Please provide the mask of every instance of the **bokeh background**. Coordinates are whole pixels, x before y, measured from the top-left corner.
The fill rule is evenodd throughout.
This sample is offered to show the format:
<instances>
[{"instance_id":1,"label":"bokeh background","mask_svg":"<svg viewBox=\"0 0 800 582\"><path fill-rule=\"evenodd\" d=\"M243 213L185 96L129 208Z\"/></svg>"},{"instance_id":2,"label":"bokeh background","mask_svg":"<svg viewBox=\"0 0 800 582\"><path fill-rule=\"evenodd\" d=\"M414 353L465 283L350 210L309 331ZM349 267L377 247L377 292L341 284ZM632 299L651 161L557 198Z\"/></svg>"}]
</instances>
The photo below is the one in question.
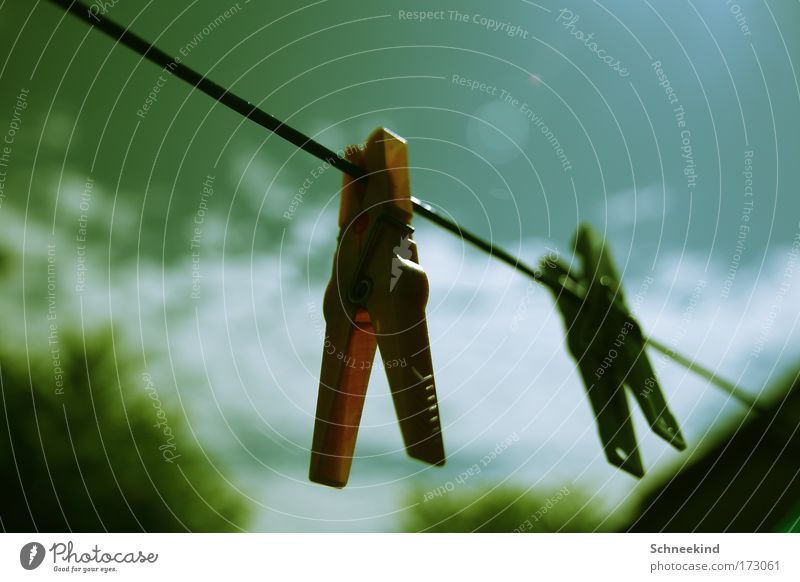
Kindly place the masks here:
<instances>
[{"instance_id":1,"label":"bokeh background","mask_svg":"<svg viewBox=\"0 0 800 582\"><path fill-rule=\"evenodd\" d=\"M781 456L795 436L796 419L752 456L764 428L722 464L735 468L757 459L762 477L780 465L784 481L745 499L756 504L706 523L671 521L683 506L654 511L659 523L644 518L675 475L705 467L685 486L689 493L706 481L736 483L747 471L718 476L705 462L755 420L742 403L656 353L650 355L690 449L680 454L650 433L638 409L633 411L647 474L640 482L606 464L579 375L565 347L563 324L548 292L427 222L416 220L420 257L431 283L428 317L448 461L444 468L425 467L406 457L384 376L371 378L350 484L340 491L306 481L322 345L321 303L336 242L340 174L236 115L47 2L0 2L0 132L5 138L0 197L2 422L0 469L10 492L0 507L3 529L334 531L500 530L585 531L624 529L634 523L658 529L792 529L797 514L794 465ZM387 126L409 140L412 190L443 213L533 263L550 248L569 262L571 233L585 220L602 233L613 251L636 314L647 332L745 388L767 406L781 406L798 360L800 184L800 5L795 2L496 2L294 2L118 0L93 7L334 150L363 141L374 127ZM624 74L603 62L577 31L624 66ZM474 476L458 477L496 449L502 450ZM438 20L414 21L407 12L442 11ZM706 492L696 502L712 511L718 497Z\"/></svg>"}]
</instances>

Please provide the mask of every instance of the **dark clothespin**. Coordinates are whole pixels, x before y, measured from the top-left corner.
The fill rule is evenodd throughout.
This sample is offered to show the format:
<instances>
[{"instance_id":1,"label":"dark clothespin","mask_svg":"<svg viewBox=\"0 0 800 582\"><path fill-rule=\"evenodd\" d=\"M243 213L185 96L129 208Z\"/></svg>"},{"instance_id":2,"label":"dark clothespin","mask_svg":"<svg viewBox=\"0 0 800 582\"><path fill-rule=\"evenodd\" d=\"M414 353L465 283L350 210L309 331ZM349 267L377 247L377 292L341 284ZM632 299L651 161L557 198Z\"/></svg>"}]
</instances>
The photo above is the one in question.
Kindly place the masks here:
<instances>
[{"instance_id":1,"label":"dark clothespin","mask_svg":"<svg viewBox=\"0 0 800 582\"><path fill-rule=\"evenodd\" d=\"M425 312L429 288L426 274L420 266L413 234L406 141L385 128L372 133L364 150L350 149L348 159L367 171L364 178L345 177L339 216L340 231L331 280L326 291L323 307L327 327L322 363L309 477L312 481L335 487L344 487L348 480L369 377L377 346L385 368L406 450L410 456L435 465L443 465L445 460Z\"/></svg>"},{"instance_id":2,"label":"dark clothespin","mask_svg":"<svg viewBox=\"0 0 800 582\"><path fill-rule=\"evenodd\" d=\"M624 386L630 389L655 433L679 450L685 449L686 445L677 423L669 409L645 350L645 344L640 327L626 305L622 293L620 280L612 258L603 238L588 225L581 225L574 239L575 251L581 262L582 270L570 269L559 262L549 259L542 262L543 278L554 293L566 327L568 348L578 365L598 426L599 433L607 459L612 464L638 477L642 477L644 473ZM561 291L564 286L585 291L585 299L582 303Z\"/></svg>"}]
</instances>

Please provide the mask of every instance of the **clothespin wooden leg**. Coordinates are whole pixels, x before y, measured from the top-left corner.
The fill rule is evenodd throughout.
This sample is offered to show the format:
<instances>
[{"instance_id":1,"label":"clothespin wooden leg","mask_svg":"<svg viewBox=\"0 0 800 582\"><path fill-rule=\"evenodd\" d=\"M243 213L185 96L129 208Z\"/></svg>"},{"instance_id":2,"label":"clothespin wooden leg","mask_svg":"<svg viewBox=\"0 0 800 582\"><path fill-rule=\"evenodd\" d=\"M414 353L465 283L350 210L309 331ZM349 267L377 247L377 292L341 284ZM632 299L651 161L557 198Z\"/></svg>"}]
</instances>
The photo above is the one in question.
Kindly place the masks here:
<instances>
[{"instance_id":1,"label":"clothespin wooden leg","mask_svg":"<svg viewBox=\"0 0 800 582\"><path fill-rule=\"evenodd\" d=\"M354 318L356 324L349 335L341 334L327 336L324 348L322 371L319 390L309 476L311 481L335 487L344 487L348 480L371 369L376 349L375 335L366 310L356 310ZM332 333L344 326L329 325Z\"/></svg>"},{"instance_id":2,"label":"clothespin wooden leg","mask_svg":"<svg viewBox=\"0 0 800 582\"><path fill-rule=\"evenodd\" d=\"M366 193L366 182L345 176L339 219L341 232L334 259L332 276L324 296L323 311L326 322L326 333L323 349L315 424L311 450L309 477L311 481L334 487L344 487L348 480L365 397L377 345L371 320L366 309L349 301L350 283L357 266L354 257L358 256L364 232L362 215L356 210ZM363 164L362 152L352 148L346 153L354 163Z\"/></svg>"},{"instance_id":3,"label":"clothespin wooden leg","mask_svg":"<svg viewBox=\"0 0 800 582\"><path fill-rule=\"evenodd\" d=\"M583 306L583 310L578 319L577 341L573 348L573 354L577 359L588 395L597 420L598 430L606 457L610 463L640 478L644 475L644 468L639 451L632 418L618 362L614 361L608 367L604 367L604 358L608 358L613 338L606 327L596 325L595 315L603 312L603 302L594 300L595 291L590 288L588 300ZM583 357L575 353L583 350Z\"/></svg>"},{"instance_id":4,"label":"clothespin wooden leg","mask_svg":"<svg viewBox=\"0 0 800 582\"><path fill-rule=\"evenodd\" d=\"M394 259L397 276L390 303L376 305L373 309L376 321L382 322L378 335L378 342L392 393L399 424L407 451L410 456L435 465L442 465L445 461L436 391L424 310L428 293L427 277L418 264L416 245L413 240L408 240L408 258L395 254Z\"/></svg>"},{"instance_id":5,"label":"clothespin wooden leg","mask_svg":"<svg viewBox=\"0 0 800 582\"><path fill-rule=\"evenodd\" d=\"M625 379L625 383L633 394L650 425L653 432L679 450L685 450L686 444L677 421L672 414L667 403L640 339L632 338L630 344L625 348L627 353L626 360L634 363Z\"/></svg>"}]
</instances>

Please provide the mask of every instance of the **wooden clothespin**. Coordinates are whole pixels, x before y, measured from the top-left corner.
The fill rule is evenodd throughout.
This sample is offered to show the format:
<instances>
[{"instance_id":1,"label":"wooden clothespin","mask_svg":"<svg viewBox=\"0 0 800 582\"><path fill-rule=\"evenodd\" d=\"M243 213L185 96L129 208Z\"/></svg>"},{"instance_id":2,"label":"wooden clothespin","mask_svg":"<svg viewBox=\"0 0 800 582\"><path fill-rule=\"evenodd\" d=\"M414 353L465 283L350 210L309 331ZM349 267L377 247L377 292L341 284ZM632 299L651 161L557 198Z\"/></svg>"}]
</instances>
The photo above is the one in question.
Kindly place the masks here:
<instances>
[{"instance_id":1,"label":"wooden clothespin","mask_svg":"<svg viewBox=\"0 0 800 582\"><path fill-rule=\"evenodd\" d=\"M617 270L604 239L588 225L581 225L574 239L575 252L582 262L582 270L571 270L557 261L547 260L542 265L567 329L568 348L578 364L598 426L599 433L607 459L612 464L638 477L642 477L644 473L624 386L630 389L655 433L679 450L685 449L686 445L677 423L669 409L645 350L645 345L641 329L625 303ZM560 292L563 286L585 290L584 303Z\"/></svg>"},{"instance_id":2,"label":"wooden clothespin","mask_svg":"<svg viewBox=\"0 0 800 582\"><path fill-rule=\"evenodd\" d=\"M425 312L429 289L427 277L419 262L416 244L412 237L412 203L410 197L406 141L383 127L373 132L363 150L350 149L346 157L367 172L364 178L345 177L339 216L340 233L333 264L333 273L324 298L323 309L327 327L322 363L309 475L311 481L335 487L344 487L348 480L368 382L377 345L386 372L406 450L411 457L436 465L444 464L445 459Z\"/></svg>"}]
</instances>

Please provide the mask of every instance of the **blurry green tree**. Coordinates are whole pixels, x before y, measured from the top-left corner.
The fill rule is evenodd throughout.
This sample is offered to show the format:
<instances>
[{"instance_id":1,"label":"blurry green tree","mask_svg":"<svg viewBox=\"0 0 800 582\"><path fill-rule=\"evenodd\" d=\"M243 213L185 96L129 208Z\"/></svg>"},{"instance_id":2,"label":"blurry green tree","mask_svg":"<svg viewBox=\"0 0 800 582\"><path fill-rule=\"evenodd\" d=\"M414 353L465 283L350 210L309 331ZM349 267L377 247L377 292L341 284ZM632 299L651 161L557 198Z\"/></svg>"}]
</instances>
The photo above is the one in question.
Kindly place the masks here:
<instances>
[{"instance_id":1,"label":"blurry green tree","mask_svg":"<svg viewBox=\"0 0 800 582\"><path fill-rule=\"evenodd\" d=\"M114 349L109 334L84 340L80 338L61 337L61 366L64 370L62 394L56 391L52 364L48 361L31 361L29 367L22 358L0 354L0 412L5 427L0 433L0 479L4 485L0 499L0 528L6 531L123 531L227 531L243 529L247 509L196 442L175 423L176 415L169 417L180 457L164 453L171 443L158 423L158 413L140 380Z\"/></svg>"},{"instance_id":2,"label":"blurry green tree","mask_svg":"<svg viewBox=\"0 0 800 582\"><path fill-rule=\"evenodd\" d=\"M583 493L567 486L550 494L513 487L497 487L490 490L472 490L463 492L453 492L415 505L406 519L405 530L413 532L474 532L495 533L612 531L617 523L603 514L595 503ZM411 497L416 500L424 497L417 492Z\"/></svg>"}]
</instances>

